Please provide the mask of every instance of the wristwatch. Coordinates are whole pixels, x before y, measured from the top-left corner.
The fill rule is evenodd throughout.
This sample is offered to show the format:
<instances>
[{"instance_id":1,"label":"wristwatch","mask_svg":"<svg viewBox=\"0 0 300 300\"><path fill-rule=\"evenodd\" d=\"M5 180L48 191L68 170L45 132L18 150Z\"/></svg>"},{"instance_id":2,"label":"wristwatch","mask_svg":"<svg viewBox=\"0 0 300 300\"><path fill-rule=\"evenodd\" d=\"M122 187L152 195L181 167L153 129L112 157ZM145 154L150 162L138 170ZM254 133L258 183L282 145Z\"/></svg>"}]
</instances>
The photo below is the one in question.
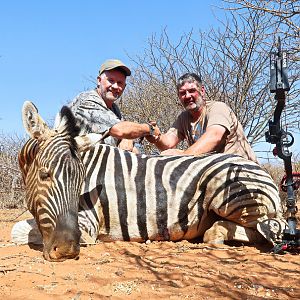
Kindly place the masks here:
<instances>
[{"instance_id":1,"label":"wristwatch","mask_svg":"<svg viewBox=\"0 0 300 300\"><path fill-rule=\"evenodd\" d=\"M155 129L153 125L149 123L147 123L149 127L149 134L146 135L154 136Z\"/></svg>"}]
</instances>

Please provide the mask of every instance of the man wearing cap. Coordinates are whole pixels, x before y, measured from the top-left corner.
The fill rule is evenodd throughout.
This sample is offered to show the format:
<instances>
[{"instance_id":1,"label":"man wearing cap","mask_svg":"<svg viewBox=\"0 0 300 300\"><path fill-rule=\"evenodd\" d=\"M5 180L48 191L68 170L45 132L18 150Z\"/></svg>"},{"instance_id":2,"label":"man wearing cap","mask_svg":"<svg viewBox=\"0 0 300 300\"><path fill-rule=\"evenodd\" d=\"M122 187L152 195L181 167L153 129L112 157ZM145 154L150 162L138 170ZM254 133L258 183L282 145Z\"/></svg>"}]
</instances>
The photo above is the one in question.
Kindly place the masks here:
<instances>
[{"instance_id":1,"label":"man wearing cap","mask_svg":"<svg viewBox=\"0 0 300 300\"><path fill-rule=\"evenodd\" d=\"M122 94L126 86L126 77L132 75L130 70L122 61L115 59L107 60L101 65L97 79L97 87L92 90L80 93L69 105L75 116L81 123L81 125L87 132L102 133L109 130L110 136L105 139L105 143L113 146L117 146L124 150L133 151L133 139L145 136L154 136L159 133L157 127L147 123L143 124L139 124L134 122L124 121L117 105L115 102Z\"/></svg>"}]
</instances>

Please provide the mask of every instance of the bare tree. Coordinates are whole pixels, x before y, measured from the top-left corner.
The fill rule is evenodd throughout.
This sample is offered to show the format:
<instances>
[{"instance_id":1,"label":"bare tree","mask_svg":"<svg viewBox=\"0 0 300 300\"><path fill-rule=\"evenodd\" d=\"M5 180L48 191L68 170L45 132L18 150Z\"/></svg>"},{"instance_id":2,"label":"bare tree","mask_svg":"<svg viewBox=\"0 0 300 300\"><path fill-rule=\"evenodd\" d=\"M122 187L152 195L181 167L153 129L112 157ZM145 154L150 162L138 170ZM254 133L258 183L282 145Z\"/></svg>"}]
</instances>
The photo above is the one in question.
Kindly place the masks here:
<instances>
[{"instance_id":1,"label":"bare tree","mask_svg":"<svg viewBox=\"0 0 300 300\"><path fill-rule=\"evenodd\" d=\"M246 131L250 142L254 144L264 137L268 121L271 117L276 103L273 97L269 92L269 54L274 41L274 36L269 33L274 31L270 21L272 16L264 14L258 11L250 11L246 14L238 14L234 11L227 14L227 20L220 23L220 27L211 29L208 33L200 31L196 33L192 30L182 35L176 43L169 38L166 28L159 37L154 35L149 39L147 47L142 55L131 59L136 64L135 77L130 83L129 91L123 99L123 110L128 115L134 116L138 120L149 118L156 119L164 129L168 128L182 108L178 102L175 87L176 79L185 72L191 72L200 73L205 84L208 98L225 102L234 110ZM300 89L296 89L300 76L299 68L292 61L291 91L286 116L286 121L290 126L299 124L299 110L294 109L300 104L297 98Z\"/></svg>"},{"instance_id":2,"label":"bare tree","mask_svg":"<svg viewBox=\"0 0 300 300\"><path fill-rule=\"evenodd\" d=\"M257 12L265 15L269 15L270 19L270 25L274 28L276 28L277 33L281 33L283 39L285 39L288 45L291 52L296 54L299 60L300 44L300 5L299 0L253 0L249 1L245 0L224 0L222 1L230 5L225 8L241 14L247 14L252 11L256 11ZM275 32L270 32L273 34Z\"/></svg>"},{"instance_id":3,"label":"bare tree","mask_svg":"<svg viewBox=\"0 0 300 300\"><path fill-rule=\"evenodd\" d=\"M222 1L228 5L223 8L229 10L239 18L248 18L255 13L263 17L267 17L269 21L268 30L263 30L263 38L264 42L269 48L273 47L275 38L280 37L283 42L283 45L288 52L289 66L289 80L292 88L288 94L287 101L287 105L282 118L285 129L294 132L299 132L300 128L299 93L299 79L300 67L299 63L300 59L300 2L297 0L253 0L249 1L245 0L224 0Z\"/></svg>"},{"instance_id":4,"label":"bare tree","mask_svg":"<svg viewBox=\"0 0 300 300\"><path fill-rule=\"evenodd\" d=\"M18 152L23 144L24 144L25 140L16 135L10 135L0 134L0 208L13 208L20 207L24 206L25 193L22 179L17 160Z\"/></svg>"}]
</instances>

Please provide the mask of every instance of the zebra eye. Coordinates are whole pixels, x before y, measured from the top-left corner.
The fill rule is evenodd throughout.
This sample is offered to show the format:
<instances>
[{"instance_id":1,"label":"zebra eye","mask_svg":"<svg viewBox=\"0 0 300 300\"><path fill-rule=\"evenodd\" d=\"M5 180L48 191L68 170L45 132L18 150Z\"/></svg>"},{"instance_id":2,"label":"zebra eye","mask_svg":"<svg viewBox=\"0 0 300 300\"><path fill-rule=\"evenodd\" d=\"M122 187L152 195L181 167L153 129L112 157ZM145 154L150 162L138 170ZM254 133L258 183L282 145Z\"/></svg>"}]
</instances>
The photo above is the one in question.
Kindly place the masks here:
<instances>
[{"instance_id":1,"label":"zebra eye","mask_svg":"<svg viewBox=\"0 0 300 300\"><path fill-rule=\"evenodd\" d=\"M41 169L43 170L39 170L39 175L40 179L44 181L49 180L50 180L51 177L50 176L49 172L46 172L48 171Z\"/></svg>"}]
</instances>

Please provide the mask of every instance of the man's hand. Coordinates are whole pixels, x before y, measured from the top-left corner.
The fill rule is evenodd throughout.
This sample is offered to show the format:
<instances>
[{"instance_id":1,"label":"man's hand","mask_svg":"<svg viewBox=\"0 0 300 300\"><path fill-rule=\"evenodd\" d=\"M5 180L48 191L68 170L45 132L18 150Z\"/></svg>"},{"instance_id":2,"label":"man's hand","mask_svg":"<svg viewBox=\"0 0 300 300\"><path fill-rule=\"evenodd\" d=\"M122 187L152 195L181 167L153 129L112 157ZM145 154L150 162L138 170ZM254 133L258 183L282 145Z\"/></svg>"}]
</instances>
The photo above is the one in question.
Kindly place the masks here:
<instances>
[{"instance_id":1,"label":"man's hand","mask_svg":"<svg viewBox=\"0 0 300 300\"><path fill-rule=\"evenodd\" d=\"M122 139L118 146L118 148L119 148L126 151L131 151L132 153L133 147L133 140L127 139Z\"/></svg>"},{"instance_id":2,"label":"man's hand","mask_svg":"<svg viewBox=\"0 0 300 300\"><path fill-rule=\"evenodd\" d=\"M158 126L157 125L156 121L149 121L148 123L152 125L154 127L154 131L153 135L148 135L144 137L151 143L154 143L155 144L159 139L161 135L161 132Z\"/></svg>"},{"instance_id":3,"label":"man's hand","mask_svg":"<svg viewBox=\"0 0 300 300\"><path fill-rule=\"evenodd\" d=\"M169 149L162 151L161 154L162 155L168 156L171 155L169 156L174 155L184 155L184 151L179 149Z\"/></svg>"}]
</instances>

